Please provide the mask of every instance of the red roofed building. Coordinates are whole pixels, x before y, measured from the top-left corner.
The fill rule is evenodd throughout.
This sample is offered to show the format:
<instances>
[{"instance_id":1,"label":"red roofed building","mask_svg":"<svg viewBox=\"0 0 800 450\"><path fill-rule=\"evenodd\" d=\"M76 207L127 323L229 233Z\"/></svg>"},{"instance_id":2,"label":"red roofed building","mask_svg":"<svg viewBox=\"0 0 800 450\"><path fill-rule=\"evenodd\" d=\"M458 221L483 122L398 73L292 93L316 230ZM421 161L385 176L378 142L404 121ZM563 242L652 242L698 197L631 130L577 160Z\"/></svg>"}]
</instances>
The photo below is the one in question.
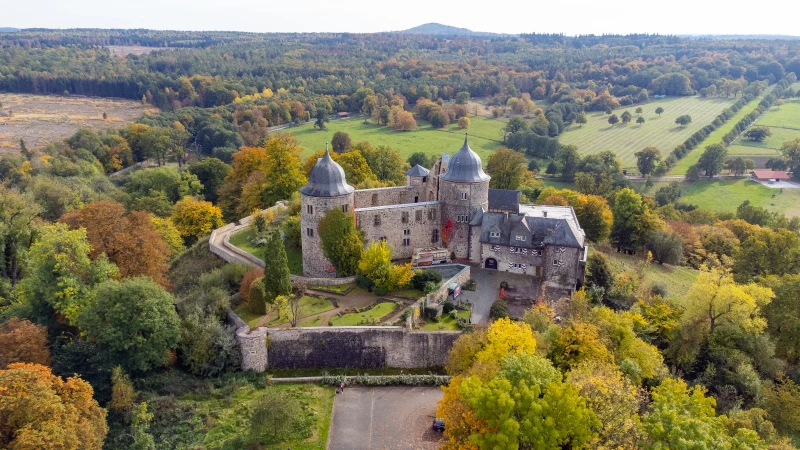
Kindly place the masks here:
<instances>
[{"instance_id":1,"label":"red roofed building","mask_svg":"<svg viewBox=\"0 0 800 450\"><path fill-rule=\"evenodd\" d=\"M790 178L786 171L760 170L755 170L751 172L751 176L755 179L759 181L766 182L772 180L778 181L787 180Z\"/></svg>"}]
</instances>

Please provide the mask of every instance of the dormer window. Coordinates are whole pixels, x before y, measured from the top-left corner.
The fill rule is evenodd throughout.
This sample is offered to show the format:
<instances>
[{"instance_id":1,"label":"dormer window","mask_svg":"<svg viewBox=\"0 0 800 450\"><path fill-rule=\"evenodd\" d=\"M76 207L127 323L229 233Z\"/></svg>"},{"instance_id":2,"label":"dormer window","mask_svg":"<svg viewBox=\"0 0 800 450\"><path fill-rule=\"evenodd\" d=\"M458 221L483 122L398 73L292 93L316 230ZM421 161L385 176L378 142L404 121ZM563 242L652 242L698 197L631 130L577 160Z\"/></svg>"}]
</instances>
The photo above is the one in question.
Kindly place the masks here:
<instances>
[{"instance_id":1,"label":"dormer window","mask_svg":"<svg viewBox=\"0 0 800 450\"><path fill-rule=\"evenodd\" d=\"M526 236L517 235L516 237L516 241L526 241Z\"/></svg>"},{"instance_id":2,"label":"dormer window","mask_svg":"<svg viewBox=\"0 0 800 450\"><path fill-rule=\"evenodd\" d=\"M490 232L490 238L499 238L501 233L499 232Z\"/></svg>"}]
</instances>

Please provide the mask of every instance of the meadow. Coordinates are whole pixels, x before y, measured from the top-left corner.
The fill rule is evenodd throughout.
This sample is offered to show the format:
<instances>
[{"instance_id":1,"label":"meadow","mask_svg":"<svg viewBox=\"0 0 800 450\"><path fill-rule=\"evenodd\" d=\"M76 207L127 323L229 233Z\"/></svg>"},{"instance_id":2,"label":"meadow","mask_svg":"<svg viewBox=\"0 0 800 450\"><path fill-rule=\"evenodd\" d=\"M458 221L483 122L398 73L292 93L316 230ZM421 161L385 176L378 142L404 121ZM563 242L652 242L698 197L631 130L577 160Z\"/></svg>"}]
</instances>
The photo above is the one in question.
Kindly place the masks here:
<instances>
[{"instance_id":1,"label":"meadow","mask_svg":"<svg viewBox=\"0 0 800 450\"><path fill-rule=\"evenodd\" d=\"M693 183L681 198L681 202L695 205L701 208L720 211L735 212L737 207L747 199L754 205L792 217L800 217L800 189L776 189L767 187L748 179L730 179L713 181L703 180Z\"/></svg>"},{"instance_id":2,"label":"meadow","mask_svg":"<svg viewBox=\"0 0 800 450\"><path fill-rule=\"evenodd\" d=\"M644 283L651 286L658 285L666 289L667 297L678 299L683 298L696 280L699 272L691 268L683 266L676 266L660 265L656 263L652 263L644 269L643 273ZM620 273L624 271L634 271L643 261L636 256L628 255L605 249L604 254L607 258L614 273Z\"/></svg>"},{"instance_id":3,"label":"meadow","mask_svg":"<svg viewBox=\"0 0 800 450\"><path fill-rule=\"evenodd\" d=\"M131 100L69 96L54 96L0 93L0 154L19 151L20 139L24 140L28 148L40 148L50 142L59 141L74 134L79 128L88 128L96 131L121 128L147 113L157 113L157 109L144 105L140 102Z\"/></svg>"},{"instance_id":4,"label":"meadow","mask_svg":"<svg viewBox=\"0 0 800 450\"><path fill-rule=\"evenodd\" d=\"M655 146L666 156L674 147L683 142L695 132L710 123L726 108L736 101L732 98L726 99L722 98L706 99L698 97L679 97L655 100L643 105L635 105L617 109L613 112L619 117L623 111L629 111L634 117L632 122L626 126L619 123L611 127L607 121L608 116L602 112L591 112L587 114L588 123L581 127L573 124L559 137L560 143L576 145L580 154L593 154L605 151L612 151L622 160L624 167L630 168L635 167L635 153L649 146ZM675 125L675 118L688 113L692 118L692 123L685 127ZM647 122L640 125L635 123L636 118L635 109L640 106L644 109L642 115ZM654 112L657 107L663 108L664 112L660 117Z\"/></svg>"},{"instance_id":5,"label":"meadow","mask_svg":"<svg viewBox=\"0 0 800 450\"><path fill-rule=\"evenodd\" d=\"M470 116L471 126L466 130L458 129L455 123L441 129L436 129L424 121L418 121L419 128L406 132L397 132L388 127L372 123L364 124L362 118L358 117L332 120L326 124L327 131L320 131L314 128L313 123L304 124L298 127L289 128L282 131L294 136L303 148L301 157L305 158L317 150L324 149L326 141L330 140L334 133L341 131L349 135L353 143L367 141L374 146L386 145L399 152L403 159L407 159L412 153L423 152L429 155L439 155L443 152L453 154L462 147L465 133L469 133L469 145L484 161L495 151L502 146L504 122L480 116Z\"/></svg>"}]
</instances>

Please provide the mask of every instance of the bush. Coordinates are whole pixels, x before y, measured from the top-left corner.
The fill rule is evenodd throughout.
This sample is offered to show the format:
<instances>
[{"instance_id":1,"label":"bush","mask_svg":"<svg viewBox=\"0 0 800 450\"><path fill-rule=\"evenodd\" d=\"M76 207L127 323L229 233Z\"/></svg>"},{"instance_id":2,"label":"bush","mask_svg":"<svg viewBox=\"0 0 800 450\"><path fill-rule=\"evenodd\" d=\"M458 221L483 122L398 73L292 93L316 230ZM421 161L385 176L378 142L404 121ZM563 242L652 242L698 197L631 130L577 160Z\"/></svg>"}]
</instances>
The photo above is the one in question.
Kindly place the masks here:
<instances>
[{"instance_id":1,"label":"bush","mask_svg":"<svg viewBox=\"0 0 800 450\"><path fill-rule=\"evenodd\" d=\"M380 286L375 289L375 291L376 295L380 296L384 296L388 295L389 291L388 290L385 286Z\"/></svg>"},{"instance_id":2,"label":"bush","mask_svg":"<svg viewBox=\"0 0 800 450\"><path fill-rule=\"evenodd\" d=\"M508 318L509 314L508 307L505 301L499 300L494 302L491 306L489 314L492 319Z\"/></svg>"},{"instance_id":3,"label":"bush","mask_svg":"<svg viewBox=\"0 0 800 450\"><path fill-rule=\"evenodd\" d=\"M443 304L443 314L447 314L455 310L455 305L451 302L448 301Z\"/></svg>"},{"instance_id":4,"label":"bush","mask_svg":"<svg viewBox=\"0 0 800 450\"><path fill-rule=\"evenodd\" d=\"M500 286L501 289L507 289L509 286L508 282L504 280L505 281L501 281Z\"/></svg>"},{"instance_id":5,"label":"bush","mask_svg":"<svg viewBox=\"0 0 800 450\"><path fill-rule=\"evenodd\" d=\"M471 291L475 291L477 287L477 281L474 279L469 279L463 286L464 289Z\"/></svg>"},{"instance_id":6,"label":"bush","mask_svg":"<svg viewBox=\"0 0 800 450\"><path fill-rule=\"evenodd\" d=\"M357 275L355 282L357 286L370 292L374 289L375 285L372 280L362 275Z\"/></svg>"},{"instance_id":7,"label":"bush","mask_svg":"<svg viewBox=\"0 0 800 450\"><path fill-rule=\"evenodd\" d=\"M412 286L416 289L425 291L426 285L429 282L433 282L437 286L442 280L442 276L439 272L431 270L416 270L411 280Z\"/></svg>"},{"instance_id":8,"label":"bush","mask_svg":"<svg viewBox=\"0 0 800 450\"><path fill-rule=\"evenodd\" d=\"M413 375L405 374L403 375L381 375L371 376L367 375L341 376L324 375L321 382L324 384L337 387L344 383L348 385L379 386L394 385L423 386L445 386L449 384L450 378L449 376L431 374L421 375Z\"/></svg>"},{"instance_id":9,"label":"bush","mask_svg":"<svg viewBox=\"0 0 800 450\"><path fill-rule=\"evenodd\" d=\"M437 283L431 282L433 281L429 281L425 283L423 290L424 293L428 294L435 291L438 287Z\"/></svg>"},{"instance_id":10,"label":"bush","mask_svg":"<svg viewBox=\"0 0 800 450\"><path fill-rule=\"evenodd\" d=\"M435 307L425 307L424 312L425 318L430 320L434 322L438 322L439 312L440 312L439 308Z\"/></svg>"}]
</instances>

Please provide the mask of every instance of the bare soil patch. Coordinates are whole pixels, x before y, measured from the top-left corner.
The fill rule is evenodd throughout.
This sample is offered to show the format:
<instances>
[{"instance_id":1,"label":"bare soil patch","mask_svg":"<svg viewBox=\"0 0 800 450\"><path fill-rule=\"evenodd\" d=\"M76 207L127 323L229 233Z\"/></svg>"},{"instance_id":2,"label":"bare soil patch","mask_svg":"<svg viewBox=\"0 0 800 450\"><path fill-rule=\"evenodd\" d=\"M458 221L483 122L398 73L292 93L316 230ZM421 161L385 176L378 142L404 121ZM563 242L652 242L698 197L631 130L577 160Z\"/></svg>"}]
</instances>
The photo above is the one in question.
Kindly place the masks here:
<instances>
[{"instance_id":1,"label":"bare soil patch","mask_svg":"<svg viewBox=\"0 0 800 450\"><path fill-rule=\"evenodd\" d=\"M28 149L40 148L47 143L65 138L73 134L80 128L87 128L97 131L108 129L117 129L135 121L144 114L159 112L156 108L144 105L138 101L119 99L95 98L76 96L47 96L41 95L0 93L0 154L18 152L20 139L24 140ZM105 120L102 113L106 113Z\"/></svg>"}]
</instances>

